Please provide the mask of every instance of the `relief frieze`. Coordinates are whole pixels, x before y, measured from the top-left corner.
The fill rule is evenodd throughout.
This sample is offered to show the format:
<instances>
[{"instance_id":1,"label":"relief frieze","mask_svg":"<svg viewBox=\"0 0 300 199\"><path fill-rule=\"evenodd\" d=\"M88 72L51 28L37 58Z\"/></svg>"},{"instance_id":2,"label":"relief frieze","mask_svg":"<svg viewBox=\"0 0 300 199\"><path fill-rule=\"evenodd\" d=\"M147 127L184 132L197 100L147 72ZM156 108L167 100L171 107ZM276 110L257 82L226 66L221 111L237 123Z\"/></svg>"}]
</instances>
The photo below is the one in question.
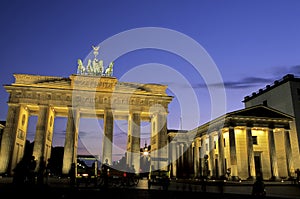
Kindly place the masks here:
<instances>
[{"instance_id":1,"label":"relief frieze","mask_svg":"<svg viewBox=\"0 0 300 199\"><path fill-rule=\"evenodd\" d=\"M61 77L47 76L41 76L25 74L14 74L15 80L15 84L35 84L41 82L52 80L60 80L65 79Z\"/></svg>"},{"instance_id":2,"label":"relief frieze","mask_svg":"<svg viewBox=\"0 0 300 199\"><path fill-rule=\"evenodd\" d=\"M25 132L23 130L19 129L18 128L17 134L17 138L23 140L25 139Z\"/></svg>"},{"instance_id":3,"label":"relief frieze","mask_svg":"<svg viewBox=\"0 0 300 199\"><path fill-rule=\"evenodd\" d=\"M112 102L115 104L128 104L129 101L127 97L114 97L113 99L112 97Z\"/></svg>"},{"instance_id":4,"label":"relief frieze","mask_svg":"<svg viewBox=\"0 0 300 199\"><path fill-rule=\"evenodd\" d=\"M47 140L50 141L51 141L51 136L52 138L51 134L52 135L50 131L48 131L47 134Z\"/></svg>"},{"instance_id":5,"label":"relief frieze","mask_svg":"<svg viewBox=\"0 0 300 199\"><path fill-rule=\"evenodd\" d=\"M100 103L99 97L91 96L77 95L79 96L74 97L73 99L73 103L80 105L89 105L89 104L91 105L96 103Z\"/></svg>"},{"instance_id":6,"label":"relief frieze","mask_svg":"<svg viewBox=\"0 0 300 199\"><path fill-rule=\"evenodd\" d=\"M74 82L74 85L77 89L77 87L84 88L96 88L98 84L98 81L93 81L81 80L77 80L77 78Z\"/></svg>"},{"instance_id":7,"label":"relief frieze","mask_svg":"<svg viewBox=\"0 0 300 199\"><path fill-rule=\"evenodd\" d=\"M78 89L100 90L110 90L112 91L114 89L117 82L117 80L116 78L108 77L101 77L87 76L83 76L79 75L75 76L74 75L70 77L72 81L71 84L72 87Z\"/></svg>"},{"instance_id":8,"label":"relief frieze","mask_svg":"<svg viewBox=\"0 0 300 199\"><path fill-rule=\"evenodd\" d=\"M116 93L104 92L104 93L97 91L93 90L93 92L86 90L80 90L76 91L69 90L65 92L61 90L56 91L47 89L44 91L40 89L35 91L36 90L29 90L31 91L17 89L12 91L10 98L10 102L19 103L47 103L63 105L70 105L72 102L78 105L91 106L98 106L103 104L106 105L111 105L111 103L115 105L122 105L122 108L124 105L139 106L152 106L156 104L160 104L165 107L167 104L164 100L160 100L156 98L152 97L137 95L132 94L132 95L122 93L114 92ZM111 81L108 82L107 87L111 87ZM107 82L102 82L105 86Z\"/></svg>"},{"instance_id":9,"label":"relief frieze","mask_svg":"<svg viewBox=\"0 0 300 199\"><path fill-rule=\"evenodd\" d=\"M71 96L69 95L66 96L66 101L70 101L71 100Z\"/></svg>"}]
</instances>

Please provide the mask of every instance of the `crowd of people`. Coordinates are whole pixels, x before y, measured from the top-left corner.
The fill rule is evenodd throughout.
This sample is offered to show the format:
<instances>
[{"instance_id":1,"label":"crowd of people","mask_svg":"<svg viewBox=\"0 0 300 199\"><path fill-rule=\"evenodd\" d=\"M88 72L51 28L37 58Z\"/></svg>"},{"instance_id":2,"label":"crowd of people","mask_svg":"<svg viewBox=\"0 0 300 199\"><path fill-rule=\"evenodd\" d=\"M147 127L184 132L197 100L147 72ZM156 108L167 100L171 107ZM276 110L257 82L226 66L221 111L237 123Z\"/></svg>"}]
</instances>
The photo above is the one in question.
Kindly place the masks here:
<instances>
[{"instance_id":1,"label":"crowd of people","mask_svg":"<svg viewBox=\"0 0 300 199\"><path fill-rule=\"evenodd\" d=\"M50 165L50 158L48 161L48 165L46 165L46 163L43 157L41 157L39 163L38 168L37 166L37 162L34 156L33 155L31 156L24 156L23 158L16 166L13 170L13 184L17 186L26 185L36 185L34 184L41 185L47 183L48 176L49 172L50 172L48 168Z\"/></svg>"}]
</instances>

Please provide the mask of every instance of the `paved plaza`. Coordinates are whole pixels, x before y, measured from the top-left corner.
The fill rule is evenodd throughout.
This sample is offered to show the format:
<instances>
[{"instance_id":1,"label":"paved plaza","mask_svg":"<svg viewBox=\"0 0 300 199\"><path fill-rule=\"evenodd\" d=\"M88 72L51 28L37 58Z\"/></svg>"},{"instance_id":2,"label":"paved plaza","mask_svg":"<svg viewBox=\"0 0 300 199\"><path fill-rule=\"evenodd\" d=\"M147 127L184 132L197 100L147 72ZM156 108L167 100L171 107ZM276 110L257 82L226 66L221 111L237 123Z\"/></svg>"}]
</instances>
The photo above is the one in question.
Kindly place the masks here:
<instances>
[{"instance_id":1,"label":"paved plaza","mask_svg":"<svg viewBox=\"0 0 300 199\"><path fill-rule=\"evenodd\" d=\"M121 198L125 199L128 198L132 199L137 198L141 198L145 199L150 198L180 198L229 198L241 198L245 199L254 197L251 196L252 185L252 181L234 182L226 182L223 187L217 186L219 185L212 182L206 185L206 192L201 191L201 184L194 181L183 180L171 181L170 185L167 191L165 191L159 186L152 186L148 190L148 184L146 179L141 179L137 186L131 187L116 188L110 187L107 189L96 187L92 184L87 185L83 184L74 187L70 186L70 180L67 178L48 178L48 185L40 185L16 187L12 185L12 178L4 177L0 179L0 193L14 196L24 195L33 198L39 198L43 195L44 196L59 198L64 198L91 197L104 195L109 196L110 194L112 198ZM285 182L266 182L267 198L282 199L300 199L300 186L287 181Z\"/></svg>"}]
</instances>

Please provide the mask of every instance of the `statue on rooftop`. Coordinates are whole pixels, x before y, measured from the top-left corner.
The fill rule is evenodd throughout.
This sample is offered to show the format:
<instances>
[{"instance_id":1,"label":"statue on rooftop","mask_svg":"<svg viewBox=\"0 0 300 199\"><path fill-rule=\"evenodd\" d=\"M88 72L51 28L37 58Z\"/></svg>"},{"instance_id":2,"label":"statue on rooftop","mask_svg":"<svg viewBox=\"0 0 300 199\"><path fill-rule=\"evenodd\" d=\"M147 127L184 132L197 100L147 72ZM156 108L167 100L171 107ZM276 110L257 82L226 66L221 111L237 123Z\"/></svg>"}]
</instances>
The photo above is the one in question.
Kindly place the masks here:
<instances>
[{"instance_id":1,"label":"statue on rooftop","mask_svg":"<svg viewBox=\"0 0 300 199\"><path fill-rule=\"evenodd\" d=\"M80 74L84 74L85 72L85 67L84 67L82 62L81 59L78 59L78 66L77 73Z\"/></svg>"},{"instance_id":2,"label":"statue on rooftop","mask_svg":"<svg viewBox=\"0 0 300 199\"><path fill-rule=\"evenodd\" d=\"M108 65L110 66L105 70L105 75L108 76L112 76L113 72L113 68L114 62L112 62Z\"/></svg>"},{"instance_id":3,"label":"statue on rooftop","mask_svg":"<svg viewBox=\"0 0 300 199\"><path fill-rule=\"evenodd\" d=\"M111 62L108 67L104 70L103 61L104 60L99 60L98 61L97 56L99 53L99 46L92 46L93 50L94 58L93 60L89 59L87 64L85 67L81 59L78 59L78 63L77 74L84 75L103 76L112 76L113 72L113 68L114 62Z\"/></svg>"}]
</instances>

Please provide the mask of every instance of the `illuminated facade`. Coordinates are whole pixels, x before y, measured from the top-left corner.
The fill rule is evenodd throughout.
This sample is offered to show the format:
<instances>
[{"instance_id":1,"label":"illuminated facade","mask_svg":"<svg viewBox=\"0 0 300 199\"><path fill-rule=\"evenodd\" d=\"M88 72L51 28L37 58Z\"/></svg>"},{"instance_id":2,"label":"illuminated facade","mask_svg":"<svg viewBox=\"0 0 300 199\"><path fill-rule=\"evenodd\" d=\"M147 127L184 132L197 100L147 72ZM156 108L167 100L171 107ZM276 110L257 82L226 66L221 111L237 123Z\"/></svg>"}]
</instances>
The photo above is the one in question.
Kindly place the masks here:
<instances>
[{"instance_id":1,"label":"illuminated facade","mask_svg":"<svg viewBox=\"0 0 300 199\"><path fill-rule=\"evenodd\" d=\"M168 104L172 101L173 97L166 95L167 86L156 84L141 84L135 83L119 82L116 78L111 76L112 70L106 75L99 76L90 74L80 74L72 75L67 78L62 77L31 75L27 74L14 74L15 82L12 84L4 86L9 95L7 119L2 138L0 156L0 174L6 173L11 174L17 163L23 158L27 132L28 120L30 116L37 116L36 132L35 132L33 152L38 166L41 156L46 160L50 158L55 117L67 117L67 124L65 138L63 163L62 174L68 174L72 164L77 161L78 131L80 118L94 118L103 119L104 126L103 131L102 152L102 161L107 159L111 165L112 159L113 130L114 120L126 120L128 124L127 157L127 163L134 166L139 172L140 164L140 127L142 120L151 123L151 165L155 168L166 168L168 163L167 158L168 153L167 142L167 124Z\"/></svg>"},{"instance_id":2,"label":"illuminated facade","mask_svg":"<svg viewBox=\"0 0 300 199\"><path fill-rule=\"evenodd\" d=\"M297 134L294 126L294 117L271 108L261 105L255 106L232 112L224 115L190 131L182 132L169 132L169 140L173 142L170 146L169 155L172 160L171 173L173 177L202 177L207 175L210 178L219 178L225 175L226 169L231 168L231 175L233 179L254 179L257 175L262 175L264 179L280 179L285 177L294 176L295 168L300 167L299 151L298 149ZM208 157L208 171L205 170L205 156ZM183 154L181 158L177 154Z\"/></svg>"},{"instance_id":3,"label":"illuminated facade","mask_svg":"<svg viewBox=\"0 0 300 199\"><path fill-rule=\"evenodd\" d=\"M300 149L300 79L291 74L287 74L282 79L274 81L272 84L266 86L265 88L261 89L257 92L253 92L251 95L244 97L244 104L246 108L249 107L260 104L271 107L285 113L295 117L295 125L298 136L298 143Z\"/></svg>"},{"instance_id":4,"label":"illuminated facade","mask_svg":"<svg viewBox=\"0 0 300 199\"><path fill-rule=\"evenodd\" d=\"M1 143L3 132L5 125L5 121L0 121L0 143ZM1 149L1 144L0 146L0 151Z\"/></svg>"}]
</instances>

